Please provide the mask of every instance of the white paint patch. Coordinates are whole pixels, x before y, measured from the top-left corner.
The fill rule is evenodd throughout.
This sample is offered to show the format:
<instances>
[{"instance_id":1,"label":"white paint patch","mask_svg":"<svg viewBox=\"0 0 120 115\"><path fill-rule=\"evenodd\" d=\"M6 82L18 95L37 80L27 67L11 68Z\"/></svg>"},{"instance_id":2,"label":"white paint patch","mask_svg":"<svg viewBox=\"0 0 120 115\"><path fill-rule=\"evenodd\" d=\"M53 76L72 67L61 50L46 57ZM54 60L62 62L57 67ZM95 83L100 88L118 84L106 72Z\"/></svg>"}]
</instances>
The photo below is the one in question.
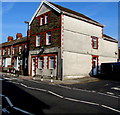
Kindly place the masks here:
<instances>
[{"instance_id":1,"label":"white paint patch","mask_svg":"<svg viewBox=\"0 0 120 115\"><path fill-rule=\"evenodd\" d=\"M106 92L107 94L114 95L114 93L108 92Z\"/></svg>"},{"instance_id":2,"label":"white paint patch","mask_svg":"<svg viewBox=\"0 0 120 115\"><path fill-rule=\"evenodd\" d=\"M120 88L116 87L115 87L110 88L116 90L120 91Z\"/></svg>"},{"instance_id":3,"label":"white paint patch","mask_svg":"<svg viewBox=\"0 0 120 115\"><path fill-rule=\"evenodd\" d=\"M119 113L120 113L120 111L111 107L109 107L105 105L101 105L102 107L115 111Z\"/></svg>"}]
</instances>

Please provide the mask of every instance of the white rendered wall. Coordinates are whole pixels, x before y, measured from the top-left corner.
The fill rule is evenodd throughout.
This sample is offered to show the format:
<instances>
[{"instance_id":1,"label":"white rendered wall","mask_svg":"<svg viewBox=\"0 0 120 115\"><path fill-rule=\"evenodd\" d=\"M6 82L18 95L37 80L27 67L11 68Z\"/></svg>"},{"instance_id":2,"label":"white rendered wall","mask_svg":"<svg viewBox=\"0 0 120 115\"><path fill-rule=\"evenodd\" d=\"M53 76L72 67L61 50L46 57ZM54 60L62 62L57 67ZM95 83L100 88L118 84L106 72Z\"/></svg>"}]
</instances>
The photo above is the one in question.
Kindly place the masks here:
<instances>
[{"instance_id":1,"label":"white rendered wall","mask_svg":"<svg viewBox=\"0 0 120 115\"><path fill-rule=\"evenodd\" d=\"M75 78L80 77L89 76L90 71L91 73L92 63L92 59L91 55L88 55L76 53L72 53L65 51L64 54L64 59L63 61L64 69L63 73L64 77L68 78L72 77Z\"/></svg>"},{"instance_id":2,"label":"white rendered wall","mask_svg":"<svg viewBox=\"0 0 120 115\"><path fill-rule=\"evenodd\" d=\"M116 62L117 60L117 55L115 55L115 52L118 52L118 45L117 43L104 40L103 41L102 34L102 27L97 26L80 20L67 16L64 15L64 33L63 44L64 42L63 51L63 76L66 78L74 78L84 76L89 76L90 72L91 74L92 66L92 55L97 55L98 57L98 61L99 65L104 62ZM92 40L91 36L99 37L98 38L98 49L93 49L92 46Z\"/></svg>"}]
</instances>

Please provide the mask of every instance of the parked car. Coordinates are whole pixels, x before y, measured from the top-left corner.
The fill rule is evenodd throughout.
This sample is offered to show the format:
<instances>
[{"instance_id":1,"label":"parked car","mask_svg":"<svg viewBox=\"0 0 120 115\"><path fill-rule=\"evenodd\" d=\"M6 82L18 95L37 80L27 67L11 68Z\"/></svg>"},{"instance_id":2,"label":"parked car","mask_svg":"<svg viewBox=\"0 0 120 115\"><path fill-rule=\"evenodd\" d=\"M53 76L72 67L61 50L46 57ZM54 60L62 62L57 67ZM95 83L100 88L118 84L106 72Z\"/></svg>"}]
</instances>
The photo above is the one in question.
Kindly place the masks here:
<instances>
[{"instance_id":1,"label":"parked car","mask_svg":"<svg viewBox=\"0 0 120 115\"><path fill-rule=\"evenodd\" d=\"M120 62L116 62L112 63L102 63L101 66L101 71L100 72L101 76L107 77L108 76L110 78L116 78L114 77L118 78L120 75Z\"/></svg>"}]
</instances>

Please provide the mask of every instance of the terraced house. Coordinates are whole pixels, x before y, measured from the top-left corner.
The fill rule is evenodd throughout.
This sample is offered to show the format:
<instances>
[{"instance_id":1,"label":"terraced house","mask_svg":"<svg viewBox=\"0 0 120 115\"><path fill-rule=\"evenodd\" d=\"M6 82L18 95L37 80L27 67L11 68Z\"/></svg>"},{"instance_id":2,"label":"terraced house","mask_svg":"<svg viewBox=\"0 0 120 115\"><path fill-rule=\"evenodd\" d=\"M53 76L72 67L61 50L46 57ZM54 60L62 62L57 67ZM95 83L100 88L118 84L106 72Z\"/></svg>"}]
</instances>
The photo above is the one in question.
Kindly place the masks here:
<instances>
[{"instance_id":1,"label":"terraced house","mask_svg":"<svg viewBox=\"0 0 120 115\"><path fill-rule=\"evenodd\" d=\"M26 70L28 70L28 68L27 55L28 55L26 50L27 46L27 37L22 37L22 34L21 33L17 33L16 35L16 39L12 39L14 38L12 36L8 36L8 41L4 43L0 44L2 45L1 53L2 59L1 57L1 62L0 66L1 65L0 67L3 69L1 70L5 72L9 72L16 73L14 72L19 71L19 75L20 74L26 75L27 74Z\"/></svg>"},{"instance_id":2,"label":"terraced house","mask_svg":"<svg viewBox=\"0 0 120 115\"><path fill-rule=\"evenodd\" d=\"M30 28L31 34L30 38L30 42L29 63L29 74L33 76L37 76L41 75L46 76L50 76L52 72L52 74L58 79L73 78L86 76L91 75L96 75L99 71L100 64L103 62L116 62L118 58L118 41L108 36L103 34L104 25L100 24L99 22L95 21L88 17L84 15L50 2L46 1L42 1L42 2L35 13L30 21Z\"/></svg>"},{"instance_id":3,"label":"terraced house","mask_svg":"<svg viewBox=\"0 0 120 115\"><path fill-rule=\"evenodd\" d=\"M107 35L104 35L104 25L82 14L50 2L43 0L37 10L31 19L29 23L30 28L29 45L29 51L28 72L30 76L35 76L33 77L39 76L48 77L52 74L56 79L62 79L60 80L71 78L78 78L86 76L95 75L99 73L101 63L106 62L116 62L118 58L118 41ZM3 44L3 50L5 46Z\"/></svg>"}]
</instances>

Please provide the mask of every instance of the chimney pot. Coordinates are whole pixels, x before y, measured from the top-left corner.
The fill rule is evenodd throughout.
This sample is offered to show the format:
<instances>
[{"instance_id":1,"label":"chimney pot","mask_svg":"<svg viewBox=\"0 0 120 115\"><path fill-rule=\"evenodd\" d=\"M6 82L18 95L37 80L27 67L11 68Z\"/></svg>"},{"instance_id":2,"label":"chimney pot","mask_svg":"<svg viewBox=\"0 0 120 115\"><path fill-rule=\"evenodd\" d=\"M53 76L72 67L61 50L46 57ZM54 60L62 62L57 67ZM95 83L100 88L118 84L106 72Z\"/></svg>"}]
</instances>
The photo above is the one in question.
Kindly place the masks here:
<instances>
[{"instance_id":1,"label":"chimney pot","mask_svg":"<svg viewBox=\"0 0 120 115\"><path fill-rule=\"evenodd\" d=\"M8 42L12 41L13 39L13 37L12 36L8 36Z\"/></svg>"},{"instance_id":2,"label":"chimney pot","mask_svg":"<svg viewBox=\"0 0 120 115\"><path fill-rule=\"evenodd\" d=\"M22 36L22 34L21 33L17 33L16 35L16 39L23 37Z\"/></svg>"}]
</instances>

